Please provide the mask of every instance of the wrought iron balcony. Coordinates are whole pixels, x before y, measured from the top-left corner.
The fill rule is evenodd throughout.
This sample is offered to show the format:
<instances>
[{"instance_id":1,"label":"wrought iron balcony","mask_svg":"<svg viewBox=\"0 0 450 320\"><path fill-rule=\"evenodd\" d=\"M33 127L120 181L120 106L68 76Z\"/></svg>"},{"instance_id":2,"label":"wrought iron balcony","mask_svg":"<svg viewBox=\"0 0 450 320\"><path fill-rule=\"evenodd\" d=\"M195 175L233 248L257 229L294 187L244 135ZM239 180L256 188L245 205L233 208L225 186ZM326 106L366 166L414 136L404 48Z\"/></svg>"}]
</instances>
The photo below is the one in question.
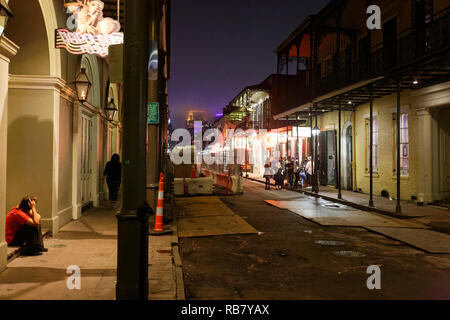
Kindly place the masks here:
<instances>
[{"instance_id":1,"label":"wrought iron balcony","mask_svg":"<svg viewBox=\"0 0 450 320\"><path fill-rule=\"evenodd\" d=\"M315 66L313 72L314 76L313 85L315 91L315 95L318 96L326 93L366 79L378 76L388 76L395 71L398 71L418 61L422 62L440 55L444 56L448 55L450 42L449 44L449 7L441 13L439 18L434 17L435 20L427 25L424 29L418 30L412 28L403 32L398 39L397 45L390 50L383 49L383 42L371 47L372 53L367 57L361 56L351 61L337 63L336 57L330 61L323 61ZM323 70L323 64L332 65L328 70Z\"/></svg>"}]
</instances>

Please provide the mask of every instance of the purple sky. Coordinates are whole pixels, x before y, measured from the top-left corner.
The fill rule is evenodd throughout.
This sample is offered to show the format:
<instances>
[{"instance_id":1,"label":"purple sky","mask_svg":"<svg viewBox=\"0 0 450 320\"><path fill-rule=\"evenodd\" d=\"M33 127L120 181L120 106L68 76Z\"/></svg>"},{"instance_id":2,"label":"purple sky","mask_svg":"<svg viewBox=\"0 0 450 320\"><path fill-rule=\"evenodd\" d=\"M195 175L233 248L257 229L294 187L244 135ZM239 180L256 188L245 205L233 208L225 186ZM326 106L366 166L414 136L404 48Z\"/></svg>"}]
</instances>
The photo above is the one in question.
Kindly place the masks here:
<instances>
[{"instance_id":1,"label":"purple sky","mask_svg":"<svg viewBox=\"0 0 450 320\"><path fill-rule=\"evenodd\" d=\"M260 83L269 75L276 72L276 57L274 50L306 17L317 12L327 4L328 0L172 0L172 31L171 79L169 83L169 105L175 128L184 127L184 120L189 109L207 110L212 116L217 113L221 113L223 108L246 86Z\"/></svg>"}]
</instances>

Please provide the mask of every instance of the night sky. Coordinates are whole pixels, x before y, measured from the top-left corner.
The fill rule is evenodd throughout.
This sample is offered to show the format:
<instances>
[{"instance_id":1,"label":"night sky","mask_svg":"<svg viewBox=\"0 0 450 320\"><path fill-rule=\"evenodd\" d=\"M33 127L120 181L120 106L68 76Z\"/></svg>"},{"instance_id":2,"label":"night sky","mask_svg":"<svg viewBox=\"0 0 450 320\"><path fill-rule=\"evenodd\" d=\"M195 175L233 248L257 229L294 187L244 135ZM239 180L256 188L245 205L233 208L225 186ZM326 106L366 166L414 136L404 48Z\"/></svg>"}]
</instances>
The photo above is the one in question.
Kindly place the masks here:
<instances>
[{"instance_id":1,"label":"night sky","mask_svg":"<svg viewBox=\"0 0 450 320\"><path fill-rule=\"evenodd\" d=\"M171 66L171 79L169 85L169 102L174 128L184 127L187 113L190 109L207 110L212 117L217 113L221 113L223 108L246 86L260 83L272 73L276 73L276 55L274 51L291 32L309 15L318 13L330 0L173 0L172 9L171 43L172 47Z\"/></svg>"}]
</instances>

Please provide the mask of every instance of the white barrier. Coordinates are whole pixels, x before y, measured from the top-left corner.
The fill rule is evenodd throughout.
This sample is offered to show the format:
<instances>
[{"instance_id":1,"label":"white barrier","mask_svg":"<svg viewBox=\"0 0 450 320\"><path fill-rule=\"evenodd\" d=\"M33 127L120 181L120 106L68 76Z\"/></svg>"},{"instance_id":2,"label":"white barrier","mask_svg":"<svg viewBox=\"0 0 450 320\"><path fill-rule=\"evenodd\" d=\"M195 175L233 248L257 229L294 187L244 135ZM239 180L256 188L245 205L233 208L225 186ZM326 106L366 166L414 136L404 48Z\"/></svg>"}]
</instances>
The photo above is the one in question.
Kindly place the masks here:
<instances>
[{"instance_id":1,"label":"white barrier","mask_svg":"<svg viewBox=\"0 0 450 320\"><path fill-rule=\"evenodd\" d=\"M184 179L182 178L178 178L174 179L174 189L175 195L213 195L213 179L210 177L206 177L204 178L200 178L192 179L188 178Z\"/></svg>"},{"instance_id":2,"label":"white barrier","mask_svg":"<svg viewBox=\"0 0 450 320\"><path fill-rule=\"evenodd\" d=\"M231 193L234 194L244 193L243 182L243 178L239 176L232 176L232 182Z\"/></svg>"}]
</instances>

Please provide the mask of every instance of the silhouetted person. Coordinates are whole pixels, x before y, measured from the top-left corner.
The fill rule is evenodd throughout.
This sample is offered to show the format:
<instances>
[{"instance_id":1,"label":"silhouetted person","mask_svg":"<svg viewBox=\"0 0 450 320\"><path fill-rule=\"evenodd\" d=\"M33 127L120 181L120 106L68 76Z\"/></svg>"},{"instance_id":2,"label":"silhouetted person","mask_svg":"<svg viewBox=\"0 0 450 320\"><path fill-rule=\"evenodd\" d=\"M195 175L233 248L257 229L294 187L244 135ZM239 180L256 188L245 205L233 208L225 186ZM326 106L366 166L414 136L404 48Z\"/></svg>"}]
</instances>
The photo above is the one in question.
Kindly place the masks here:
<instances>
[{"instance_id":1,"label":"silhouetted person","mask_svg":"<svg viewBox=\"0 0 450 320\"><path fill-rule=\"evenodd\" d=\"M9 246L24 246L23 255L36 256L48 251L44 246L42 235L41 224L40 225L41 218L36 209L37 198L32 196L26 196L21 201L19 205L11 209L6 218L6 224L5 228L6 234L6 241Z\"/></svg>"},{"instance_id":2,"label":"silhouetted person","mask_svg":"<svg viewBox=\"0 0 450 320\"><path fill-rule=\"evenodd\" d=\"M108 186L109 192L109 200L114 201L118 201L118 193L120 188L121 182L121 172L122 166L120 162L120 158L118 154L114 154L111 159L106 165L104 173L104 179L106 176L106 181Z\"/></svg>"},{"instance_id":3,"label":"silhouetted person","mask_svg":"<svg viewBox=\"0 0 450 320\"><path fill-rule=\"evenodd\" d=\"M293 190L294 186L294 163L291 161L289 161L286 165L286 172L288 180L289 185Z\"/></svg>"},{"instance_id":4,"label":"silhouetted person","mask_svg":"<svg viewBox=\"0 0 450 320\"><path fill-rule=\"evenodd\" d=\"M285 178L285 176L282 172L282 169L280 168L277 173L276 173L274 177L276 188L281 190L283 187L284 182Z\"/></svg>"}]
</instances>

